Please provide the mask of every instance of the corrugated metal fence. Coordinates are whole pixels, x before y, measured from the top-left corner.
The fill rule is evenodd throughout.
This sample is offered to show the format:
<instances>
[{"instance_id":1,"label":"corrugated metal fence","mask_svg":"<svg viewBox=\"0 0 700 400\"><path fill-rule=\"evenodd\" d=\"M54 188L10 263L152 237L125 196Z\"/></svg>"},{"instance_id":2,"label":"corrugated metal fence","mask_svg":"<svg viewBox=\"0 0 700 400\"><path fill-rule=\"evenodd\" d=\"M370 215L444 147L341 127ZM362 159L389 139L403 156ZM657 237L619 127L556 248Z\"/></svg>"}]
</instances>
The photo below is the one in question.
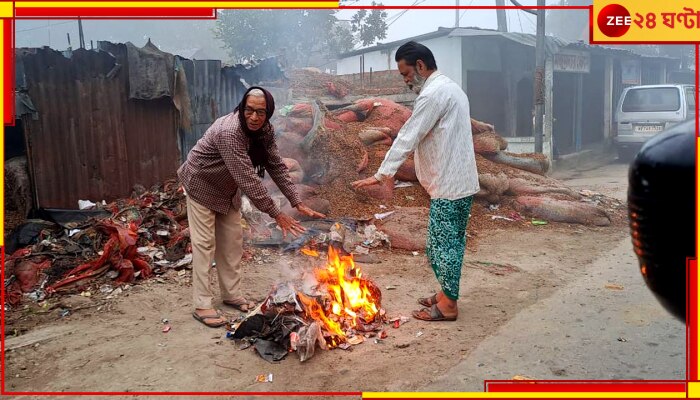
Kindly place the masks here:
<instances>
[{"instance_id":1,"label":"corrugated metal fence","mask_svg":"<svg viewBox=\"0 0 700 400\"><path fill-rule=\"evenodd\" d=\"M192 113L192 127L182 127L180 138L181 142L182 157L183 161L187 154L215 119L232 111L239 102L246 89L240 81L239 77L231 67L222 69L221 60L197 60L179 59L185 71Z\"/></svg>"},{"instance_id":2,"label":"corrugated metal fence","mask_svg":"<svg viewBox=\"0 0 700 400\"><path fill-rule=\"evenodd\" d=\"M38 119L29 114L21 116L23 122L35 208L77 208L78 199L109 201L129 195L135 183L147 187L173 177L182 160L215 119L233 110L245 91L241 76L272 80L283 74L280 69L270 69L270 63L265 63L265 74L246 68L222 67L219 60L200 61L177 58L176 65L185 71L190 110L183 110L191 115L190 124L182 124L183 118L170 97L148 100L129 99L129 64L125 45L107 43L108 51L75 50L68 59L61 52L47 49L17 49L17 89L26 92L36 108Z\"/></svg>"},{"instance_id":3,"label":"corrugated metal fence","mask_svg":"<svg viewBox=\"0 0 700 400\"><path fill-rule=\"evenodd\" d=\"M147 187L168 177L173 176L179 164L179 153L177 143L177 112L170 99L150 100L128 100L127 72L128 66L125 60L125 47L119 46L124 52L113 56L105 52L78 50L68 59L55 50L43 49L16 57L22 63L27 91L38 113L37 121L28 115L23 116L30 172L32 178L35 206L45 208L77 208L77 199L110 200L129 194L133 186L138 183ZM109 75L116 63L121 65L122 71Z\"/></svg>"}]
</instances>

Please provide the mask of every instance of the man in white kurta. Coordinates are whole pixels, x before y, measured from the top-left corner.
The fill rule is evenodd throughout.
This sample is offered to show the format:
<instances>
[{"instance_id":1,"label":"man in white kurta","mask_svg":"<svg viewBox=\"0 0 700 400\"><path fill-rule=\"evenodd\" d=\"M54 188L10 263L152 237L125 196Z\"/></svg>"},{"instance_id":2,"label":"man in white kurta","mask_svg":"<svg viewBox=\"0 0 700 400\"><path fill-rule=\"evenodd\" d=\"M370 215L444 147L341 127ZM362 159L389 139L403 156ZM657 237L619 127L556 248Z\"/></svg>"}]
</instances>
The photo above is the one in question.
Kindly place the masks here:
<instances>
[{"instance_id":1,"label":"man in white kurta","mask_svg":"<svg viewBox=\"0 0 700 400\"><path fill-rule=\"evenodd\" d=\"M468 98L459 85L438 71L434 56L428 48L415 42L408 42L397 49L395 58L399 71L409 88L419 94L415 101L412 115L401 129L379 169L374 176L351 183L355 189L375 184L392 177L410 154L414 152L416 174L420 183L431 197L426 253L442 290L429 297L417 299L425 308L413 312L414 318L431 321L455 321L458 314L457 303L462 264L466 242L466 229L469 219L473 195L479 191L478 176L472 138Z\"/></svg>"}]
</instances>

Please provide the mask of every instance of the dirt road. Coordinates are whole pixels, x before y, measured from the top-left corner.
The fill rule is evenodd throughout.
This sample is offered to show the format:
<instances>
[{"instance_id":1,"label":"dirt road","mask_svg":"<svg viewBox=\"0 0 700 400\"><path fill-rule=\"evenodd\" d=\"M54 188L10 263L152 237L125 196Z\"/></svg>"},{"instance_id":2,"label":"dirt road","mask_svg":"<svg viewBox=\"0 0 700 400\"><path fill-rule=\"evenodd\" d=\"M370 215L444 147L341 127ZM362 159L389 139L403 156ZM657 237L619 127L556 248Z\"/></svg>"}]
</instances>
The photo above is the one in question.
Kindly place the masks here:
<instances>
[{"instance_id":1,"label":"dirt road","mask_svg":"<svg viewBox=\"0 0 700 400\"><path fill-rule=\"evenodd\" d=\"M451 323L430 323L413 320L396 329L388 327L389 337L380 345L369 340L348 350L318 351L311 360L301 364L293 352L279 364L268 363L255 354L253 349L239 350L225 335L224 329L208 329L193 319L188 274L181 276L174 272L161 280L131 287L110 300L98 294L88 298L77 296L62 300L65 309L72 305L74 312L62 318L58 308L37 317L37 310L18 310L25 316L10 320L6 330L6 391L409 391L426 389L476 390L472 384L448 382L450 374L456 374L482 344L531 307L540 307L539 319L555 313L560 305L546 301L591 272L604 256L629 249L618 249L628 236L627 226L593 227L562 224L550 224L514 230L505 225L501 230L480 233L477 248L466 255L462 278L459 321ZM383 262L376 264L360 264L365 275L372 277L383 290L383 305L389 316L408 315L417 307L416 298L436 290L435 279L423 256L384 251L377 253ZM287 280L301 268L307 267L314 261L304 257L279 256L274 253L265 256L270 262L251 260L244 265L244 294L261 301L274 283ZM561 175L575 188L584 188L624 199L626 184L626 165L614 164L593 171ZM585 369L573 368L565 379L587 379ZM255 383L255 376L270 373L275 377L272 383ZM596 313L589 313L580 325L595 324ZM170 319L172 331L162 333L162 318ZM605 302L624 301L624 290L618 296L606 297ZM10 338L12 332L30 327L29 332ZM563 332L574 328L563 323L556 328ZM623 367L615 379L626 378ZM518 329L528 330L528 324L521 322ZM235 311L222 305L223 310L235 315ZM619 357L634 356L621 350ZM44 321L35 327L28 321ZM513 343L523 349L527 343ZM583 295L572 290L570 296Z\"/></svg>"}]
</instances>

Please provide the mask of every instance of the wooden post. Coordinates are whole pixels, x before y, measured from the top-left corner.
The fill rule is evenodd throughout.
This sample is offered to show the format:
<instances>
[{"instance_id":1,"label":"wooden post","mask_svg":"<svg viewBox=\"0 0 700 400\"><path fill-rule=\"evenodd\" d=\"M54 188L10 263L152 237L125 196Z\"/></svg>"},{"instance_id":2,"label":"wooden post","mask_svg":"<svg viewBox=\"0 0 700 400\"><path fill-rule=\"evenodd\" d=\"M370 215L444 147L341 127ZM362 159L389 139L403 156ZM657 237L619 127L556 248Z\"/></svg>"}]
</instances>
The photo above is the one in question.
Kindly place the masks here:
<instances>
[{"instance_id":1,"label":"wooden post","mask_svg":"<svg viewBox=\"0 0 700 400\"><path fill-rule=\"evenodd\" d=\"M545 0L537 0L537 10L536 43L535 54L536 52L536 66L534 80L534 97L533 101L535 113L534 120L534 128L533 132L534 136L535 150L536 153L543 153L543 145L544 137L543 127L544 101L546 97L545 91L551 91L551 87L547 87L543 82L545 79L543 75L545 74L545 17Z\"/></svg>"},{"instance_id":2,"label":"wooden post","mask_svg":"<svg viewBox=\"0 0 700 400\"><path fill-rule=\"evenodd\" d=\"M554 74L553 69L553 62L552 55L548 55L545 63L544 84L544 91L545 93L543 127L543 140L546 144L546 146L543 145L543 152L551 162L553 159L553 140L552 136L554 116L553 115L553 78Z\"/></svg>"},{"instance_id":3,"label":"wooden post","mask_svg":"<svg viewBox=\"0 0 700 400\"><path fill-rule=\"evenodd\" d=\"M605 144L608 145L612 143L613 121L613 117L616 105L613 102L613 59L609 56L605 57L604 76L604 87L603 91L604 99L603 97L604 107L604 118L603 135Z\"/></svg>"},{"instance_id":4,"label":"wooden post","mask_svg":"<svg viewBox=\"0 0 700 400\"><path fill-rule=\"evenodd\" d=\"M578 73L576 77L576 83L577 83L574 115L575 115L574 121L575 145L575 151L579 152L582 148L582 132L583 90L583 73Z\"/></svg>"}]
</instances>

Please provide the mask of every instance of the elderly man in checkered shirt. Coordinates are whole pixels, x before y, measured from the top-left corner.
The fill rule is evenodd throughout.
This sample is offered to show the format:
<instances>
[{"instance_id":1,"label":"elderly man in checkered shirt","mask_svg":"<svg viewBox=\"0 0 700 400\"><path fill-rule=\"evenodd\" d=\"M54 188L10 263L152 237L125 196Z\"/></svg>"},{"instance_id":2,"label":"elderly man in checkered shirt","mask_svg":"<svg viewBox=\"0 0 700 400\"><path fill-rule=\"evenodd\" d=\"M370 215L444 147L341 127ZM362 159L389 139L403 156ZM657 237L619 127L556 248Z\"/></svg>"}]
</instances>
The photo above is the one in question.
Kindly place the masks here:
<instances>
[{"instance_id":1,"label":"elderly man in checkered shirt","mask_svg":"<svg viewBox=\"0 0 700 400\"><path fill-rule=\"evenodd\" d=\"M306 230L293 218L281 212L269 195L261 180L266 170L292 206L302 214L314 217L325 217L303 204L289 176L287 168L283 162L274 139L274 130L270 122L274 109L274 99L268 91L260 87L251 87L233 112L216 120L189 153L186 161L177 172L187 194L187 211L193 255L193 284L194 318L210 327L224 326L226 321L212 305L213 294L209 284L211 261L215 259L223 303L247 313L254 305L242 296L240 288L241 275L240 262L242 254L241 193L245 194L258 209L274 218L285 236L289 232L296 236Z\"/></svg>"}]
</instances>

